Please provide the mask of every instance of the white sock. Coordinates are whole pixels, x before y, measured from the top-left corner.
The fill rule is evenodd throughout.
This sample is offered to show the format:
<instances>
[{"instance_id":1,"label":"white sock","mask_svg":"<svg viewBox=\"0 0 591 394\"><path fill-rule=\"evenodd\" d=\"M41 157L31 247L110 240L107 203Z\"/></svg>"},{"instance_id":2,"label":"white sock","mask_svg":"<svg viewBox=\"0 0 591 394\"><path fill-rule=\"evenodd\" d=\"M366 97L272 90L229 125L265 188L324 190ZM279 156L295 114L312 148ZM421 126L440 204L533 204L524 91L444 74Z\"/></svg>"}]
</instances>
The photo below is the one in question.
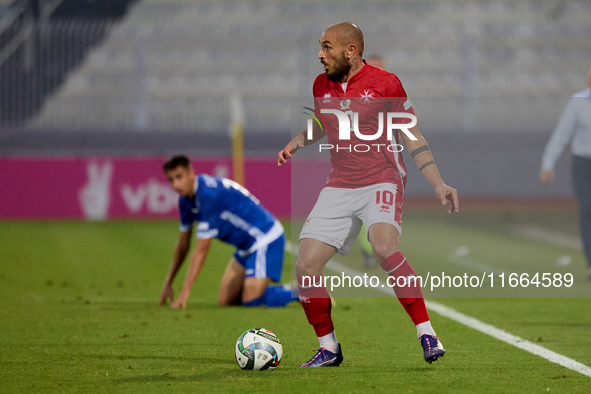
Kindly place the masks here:
<instances>
[{"instance_id":1,"label":"white sock","mask_svg":"<svg viewBox=\"0 0 591 394\"><path fill-rule=\"evenodd\" d=\"M321 349L323 347L329 351L333 353L337 353L338 349L338 342L336 338L335 332L334 329L331 333L321 337L318 337Z\"/></svg>"},{"instance_id":2,"label":"white sock","mask_svg":"<svg viewBox=\"0 0 591 394\"><path fill-rule=\"evenodd\" d=\"M427 334L429 335L436 336L436 334L431 325L430 321L427 321L416 325L417 331L417 338L420 338L422 335Z\"/></svg>"}]
</instances>

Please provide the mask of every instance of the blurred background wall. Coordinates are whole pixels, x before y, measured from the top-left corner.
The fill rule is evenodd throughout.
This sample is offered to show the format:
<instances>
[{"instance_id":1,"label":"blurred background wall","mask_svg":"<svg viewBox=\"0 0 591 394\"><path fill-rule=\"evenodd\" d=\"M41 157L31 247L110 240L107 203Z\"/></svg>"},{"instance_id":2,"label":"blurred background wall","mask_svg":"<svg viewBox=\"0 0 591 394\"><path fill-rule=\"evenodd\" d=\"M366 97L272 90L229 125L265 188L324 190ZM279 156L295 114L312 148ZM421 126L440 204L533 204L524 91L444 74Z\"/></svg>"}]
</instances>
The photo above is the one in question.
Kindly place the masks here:
<instances>
[{"instance_id":1,"label":"blurred background wall","mask_svg":"<svg viewBox=\"0 0 591 394\"><path fill-rule=\"evenodd\" d=\"M122 184L132 185L130 195L140 199L140 187L152 178L167 187L158 164L172 153L185 153L196 159L198 170L231 177L230 96L238 94L243 104L247 187L267 205L290 196L279 179L290 171L276 172L275 155L290 139L291 106L295 97L310 97L313 80L322 70L317 58L319 37L328 25L342 21L353 21L362 28L366 41L365 55L378 54L384 58L386 68L399 76L418 113L421 130L429 142L445 181L459 189L461 196L480 198L572 198L568 154L563 155L557 168L557 182L545 189L536 180L543 148L569 95L586 88L586 72L591 61L591 2L584 0L365 0L241 0L34 0L12 1L0 0L0 206L0 217L66 217L174 216L176 208L149 214L146 203L141 210L108 208L105 215L86 214L80 196L91 177L109 173L114 177L134 160L149 171L132 171L114 189L109 186L109 202L123 197ZM409 174L407 196L432 196L432 191L407 155ZM29 204L41 204L49 199L78 205L69 215L49 207L45 213L24 215ZM285 205L273 208L280 215L286 215ZM69 186L58 186L63 179L70 179Z\"/></svg>"}]
</instances>

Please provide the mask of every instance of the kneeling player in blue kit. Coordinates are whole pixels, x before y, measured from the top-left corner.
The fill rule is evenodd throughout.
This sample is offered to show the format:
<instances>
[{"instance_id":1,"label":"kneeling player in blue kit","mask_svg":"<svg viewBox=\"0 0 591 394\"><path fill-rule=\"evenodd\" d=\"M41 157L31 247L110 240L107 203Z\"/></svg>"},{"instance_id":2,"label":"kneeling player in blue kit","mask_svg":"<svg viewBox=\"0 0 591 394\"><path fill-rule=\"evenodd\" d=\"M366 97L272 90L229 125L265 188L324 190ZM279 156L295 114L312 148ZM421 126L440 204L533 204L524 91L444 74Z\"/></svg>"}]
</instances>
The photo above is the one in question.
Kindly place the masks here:
<instances>
[{"instance_id":1,"label":"kneeling player in blue kit","mask_svg":"<svg viewBox=\"0 0 591 394\"><path fill-rule=\"evenodd\" d=\"M176 309L185 307L192 286L204 265L213 238L217 238L224 242L234 245L237 249L230 260L222 279L218 300L219 306L236 305L252 306L265 305L271 307L283 306L292 301L291 290L288 286L270 285L271 282L279 282L282 274L285 240L283 228L279 221L260 204L258 200L243 187L234 181L205 175L196 175L187 157L183 156L174 156L163 165L163 169L173 189L180 194L179 204L180 216L180 236L176 246L174 256L160 298L160 305L164 305L169 297L172 302L171 307ZM199 222L197 228L197 242L181 293L174 301L172 283L189 250L194 221Z\"/></svg>"}]
</instances>

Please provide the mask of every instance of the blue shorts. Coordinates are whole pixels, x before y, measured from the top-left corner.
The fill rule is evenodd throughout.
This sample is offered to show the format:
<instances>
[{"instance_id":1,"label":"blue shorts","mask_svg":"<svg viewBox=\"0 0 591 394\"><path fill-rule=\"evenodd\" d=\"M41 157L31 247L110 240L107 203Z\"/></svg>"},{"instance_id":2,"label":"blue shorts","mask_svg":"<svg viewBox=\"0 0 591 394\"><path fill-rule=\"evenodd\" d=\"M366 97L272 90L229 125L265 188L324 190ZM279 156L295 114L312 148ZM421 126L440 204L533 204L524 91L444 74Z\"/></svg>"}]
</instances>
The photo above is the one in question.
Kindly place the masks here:
<instances>
[{"instance_id":1,"label":"blue shorts","mask_svg":"<svg viewBox=\"0 0 591 394\"><path fill-rule=\"evenodd\" d=\"M246 256L240 256L237 250L233 255L240 265L246 269L245 278L253 277L260 278L269 278L274 282L280 282L282 273L285 250L285 236L283 233L278 239Z\"/></svg>"}]
</instances>

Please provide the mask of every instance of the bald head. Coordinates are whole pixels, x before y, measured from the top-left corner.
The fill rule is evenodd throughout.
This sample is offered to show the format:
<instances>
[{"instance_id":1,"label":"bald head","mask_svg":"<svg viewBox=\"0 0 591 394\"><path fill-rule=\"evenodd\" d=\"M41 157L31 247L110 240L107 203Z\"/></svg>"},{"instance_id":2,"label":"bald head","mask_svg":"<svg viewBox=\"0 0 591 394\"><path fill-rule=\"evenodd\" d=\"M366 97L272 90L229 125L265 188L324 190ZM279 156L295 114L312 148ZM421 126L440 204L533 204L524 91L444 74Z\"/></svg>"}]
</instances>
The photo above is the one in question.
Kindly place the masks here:
<instances>
[{"instance_id":1,"label":"bald head","mask_svg":"<svg viewBox=\"0 0 591 394\"><path fill-rule=\"evenodd\" d=\"M321 49L318 55L319 60L324 66L325 74L330 80L335 81L345 82L363 67L362 54L364 46L364 42L363 35L360 30L355 24L348 22L331 25L322 35L319 41Z\"/></svg>"},{"instance_id":2,"label":"bald head","mask_svg":"<svg viewBox=\"0 0 591 394\"><path fill-rule=\"evenodd\" d=\"M353 23L349 22L340 22L342 23L335 24L326 29L325 33L335 33L336 37L340 44L344 46L353 45L357 48L357 52L361 58L364 48L364 39L363 34L357 25Z\"/></svg>"}]
</instances>

